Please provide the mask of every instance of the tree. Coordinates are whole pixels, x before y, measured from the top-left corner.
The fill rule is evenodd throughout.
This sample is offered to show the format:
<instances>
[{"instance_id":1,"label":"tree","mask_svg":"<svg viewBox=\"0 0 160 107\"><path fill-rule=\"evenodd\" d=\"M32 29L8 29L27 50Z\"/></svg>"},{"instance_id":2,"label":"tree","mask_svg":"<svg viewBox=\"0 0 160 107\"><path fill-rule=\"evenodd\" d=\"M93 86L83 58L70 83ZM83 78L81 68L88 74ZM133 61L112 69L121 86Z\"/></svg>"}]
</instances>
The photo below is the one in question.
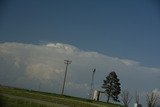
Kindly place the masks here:
<instances>
[{"instance_id":1,"label":"tree","mask_svg":"<svg viewBox=\"0 0 160 107\"><path fill-rule=\"evenodd\" d=\"M130 91L125 90L123 91L122 91L121 95L121 99L124 105L124 107L128 107L130 102L132 99L132 97L130 93L128 92Z\"/></svg>"},{"instance_id":2,"label":"tree","mask_svg":"<svg viewBox=\"0 0 160 107\"><path fill-rule=\"evenodd\" d=\"M158 93L159 92L153 92L155 91L148 93L146 96L147 106L150 107L155 107L159 100L160 96Z\"/></svg>"},{"instance_id":3,"label":"tree","mask_svg":"<svg viewBox=\"0 0 160 107\"><path fill-rule=\"evenodd\" d=\"M135 100L136 104L139 104L140 96L140 95L136 90L135 95Z\"/></svg>"},{"instance_id":4,"label":"tree","mask_svg":"<svg viewBox=\"0 0 160 107\"><path fill-rule=\"evenodd\" d=\"M103 80L103 83L102 88L106 89L105 90L105 94L109 95L108 96L107 102L109 102L110 98L111 97L112 97L114 101L118 101L119 103L118 96L120 94L121 90L119 80L117 77L116 73L113 71L111 72L110 73L106 78L107 79Z\"/></svg>"}]
</instances>

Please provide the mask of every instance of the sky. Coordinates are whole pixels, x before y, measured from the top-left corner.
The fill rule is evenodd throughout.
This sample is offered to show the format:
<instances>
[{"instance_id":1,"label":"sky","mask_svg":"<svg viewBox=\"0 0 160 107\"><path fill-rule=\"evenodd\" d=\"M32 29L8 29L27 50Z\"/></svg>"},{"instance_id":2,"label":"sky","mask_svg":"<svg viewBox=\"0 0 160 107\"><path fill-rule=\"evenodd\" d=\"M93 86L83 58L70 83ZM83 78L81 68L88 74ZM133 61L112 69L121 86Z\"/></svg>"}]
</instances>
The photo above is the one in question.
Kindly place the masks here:
<instances>
[{"instance_id":1,"label":"sky","mask_svg":"<svg viewBox=\"0 0 160 107\"><path fill-rule=\"evenodd\" d=\"M89 89L88 75L90 75L90 71L95 68L97 69L97 82L95 86L96 88L100 89L101 85L99 84L111 70L115 70L120 77L122 84L124 90L126 88L131 90L148 91L156 88L160 88L159 82L160 72L160 47L159 49L160 43L160 2L156 0L81 0L6 0L0 0L0 55L1 59L0 64L1 68L0 79L1 83L16 86L37 89L37 81L42 81L38 78L42 78L47 82L39 84L46 85L53 82L59 86L54 92L59 92L61 85L59 83L63 76L65 66L63 60L66 59L74 60L70 66L70 73L68 79L68 88L71 87L70 90L80 91L79 89L85 89L81 90L81 95L67 91L68 94L85 97L86 94ZM55 84L48 89L43 89L47 91L51 91ZM30 79L35 82L31 84L26 80ZM85 78L80 81L81 77L77 77L80 75ZM13 75L15 71L20 75ZM42 71L47 71L44 75ZM50 78L53 74L54 79ZM144 86L147 82L148 86ZM76 85L77 89L73 89ZM131 75L132 79L129 79Z\"/></svg>"},{"instance_id":2,"label":"sky","mask_svg":"<svg viewBox=\"0 0 160 107\"><path fill-rule=\"evenodd\" d=\"M28 43L51 42L58 42L70 44L80 48L84 50L95 51L112 56L123 58L132 59L140 62L144 65L155 67L160 67L159 57L160 51L159 45L160 33L160 15L159 2L155 0L123 0L119 1L115 0L100 0L102 1L94 0L68 0L70 1L62 0L22 0L1 0L0 35L0 42L7 42L5 41Z\"/></svg>"}]
</instances>

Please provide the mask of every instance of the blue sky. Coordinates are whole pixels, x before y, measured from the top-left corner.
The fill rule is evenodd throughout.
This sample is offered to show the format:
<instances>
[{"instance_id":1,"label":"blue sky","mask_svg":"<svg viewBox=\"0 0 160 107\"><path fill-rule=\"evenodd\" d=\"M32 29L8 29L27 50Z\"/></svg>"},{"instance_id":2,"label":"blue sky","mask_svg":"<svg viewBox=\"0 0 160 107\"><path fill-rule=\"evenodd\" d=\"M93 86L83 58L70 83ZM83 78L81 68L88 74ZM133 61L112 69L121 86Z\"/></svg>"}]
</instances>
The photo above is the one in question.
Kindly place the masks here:
<instances>
[{"instance_id":1,"label":"blue sky","mask_svg":"<svg viewBox=\"0 0 160 107\"><path fill-rule=\"evenodd\" d=\"M160 47L159 49L160 43L160 12L159 3L154 0L89 0L26 0L1 0L0 23L0 42L17 42L26 43L37 44L41 42L58 42L70 44L87 51L94 51L108 55L121 58L134 60L139 62L143 65L153 67L160 67Z\"/></svg>"}]
</instances>

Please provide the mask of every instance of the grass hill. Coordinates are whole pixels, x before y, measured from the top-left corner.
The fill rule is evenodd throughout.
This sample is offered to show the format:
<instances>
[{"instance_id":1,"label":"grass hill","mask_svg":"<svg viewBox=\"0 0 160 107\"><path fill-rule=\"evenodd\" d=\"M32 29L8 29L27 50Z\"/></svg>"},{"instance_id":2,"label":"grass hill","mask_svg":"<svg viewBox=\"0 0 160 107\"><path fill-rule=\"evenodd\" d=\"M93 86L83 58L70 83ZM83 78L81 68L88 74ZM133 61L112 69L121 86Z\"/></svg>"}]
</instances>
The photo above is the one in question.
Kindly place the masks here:
<instances>
[{"instance_id":1,"label":"grass hill","mask_svg":"<svg viewBox=\"0 0 160 107\"><path fill-rule=\"evenodd\" d=\"M122 107L124 106L114 104L90 100L76 97L61 95L53 93L39 92L40 91L29 90L17 88L4 86L0 86L0 107Z\"/></svg>"}]
</instances>

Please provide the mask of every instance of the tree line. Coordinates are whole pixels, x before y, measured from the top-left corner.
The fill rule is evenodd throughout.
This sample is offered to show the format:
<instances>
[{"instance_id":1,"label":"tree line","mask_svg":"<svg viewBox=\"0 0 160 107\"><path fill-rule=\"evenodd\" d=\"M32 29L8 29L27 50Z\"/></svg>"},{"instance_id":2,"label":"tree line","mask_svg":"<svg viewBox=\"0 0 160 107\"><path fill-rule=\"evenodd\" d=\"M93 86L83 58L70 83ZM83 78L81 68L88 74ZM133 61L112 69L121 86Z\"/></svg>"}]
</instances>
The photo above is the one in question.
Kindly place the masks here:
<instances>
[{"instance_id":1,"label":"tree line","mask_svg":"<svg viewBox=\"0 0 160 107\"><path fill-rule=\"evenodd\" d=\"M124 107L128 107L129 105L129 104L133 98L133 96L128 92L130 91L126 90L121 91L120 82L120 81L117 75L114 71L113 71L109 73L105 80L103 80L103 83L102 88L106 90L104 92L107 96L107 103L109 102L112 97L112 99L113 101L118 102L122 102L124 106ZM152 91L152 92L146 94L146 102L148 107L156 107L156 103L157 105L160 101L160 95L157 93ZM137 92L135 92L135 101L137 105L137 107L142 107L142 105L140 105L140 94ZM119 99L120 96L120 101Z\"/></svg>"}]
</instances>

